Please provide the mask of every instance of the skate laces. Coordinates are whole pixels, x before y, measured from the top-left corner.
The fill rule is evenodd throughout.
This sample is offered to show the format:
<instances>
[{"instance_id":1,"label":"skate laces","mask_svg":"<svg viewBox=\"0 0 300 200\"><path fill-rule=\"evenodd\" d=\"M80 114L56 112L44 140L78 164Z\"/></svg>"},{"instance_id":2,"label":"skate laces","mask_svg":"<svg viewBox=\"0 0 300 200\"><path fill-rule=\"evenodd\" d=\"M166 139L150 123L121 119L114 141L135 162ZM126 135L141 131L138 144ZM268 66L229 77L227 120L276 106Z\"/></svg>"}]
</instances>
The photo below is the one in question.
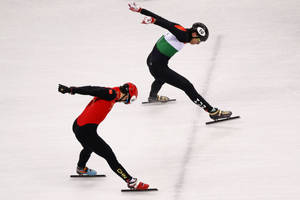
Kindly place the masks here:
<instances>
[{"instance_id":1,"label":"skate laces","mask_svg":"<svg viewBox=\"0 0 300 200\"><path fill-rule=\"evenodd\" d=\"M76 170L78 174L87 174L94 173L94 170L92 170L87 167L82 168L78 167L77 166L77 170Z\"/></svg>"},{"instance_id":2,"label":"skate laces","mask_svg":"<svg viewBox=\"0 0 300 200\"><path fill-rule=\"evenodd\" d=\"M230 111L224 111L217 109L218 110L212 113L209 114L212 115L218 115L216 116L226 115L230 114Z\"/></svg>"},{"instance_id":3,"label":"skate laces","mask_svg":"<svg viewBox=\"0 0 300 200\"><path fill-rule=\"evenodd\" d=\"M135 187L137 184L137 178L132 178L132 179L127 181L128 187L131 188L135 188Z\"/></svg>"},{"instance_id":4,"label":"skate laces","mask_svg":"<svg viewBox=\"0 0 300 200\"><path fill-rule=\"evenodd\" d=\"M208 114L213 115L220 115L221 113L219 109L217 108L212 108L215 110L213 110Z\"/></svg>"},{"instance_id":5,"label":"skate laces","mask_svg":"<svg viewBox=\"0 0 300 200\"><path fill-rule=\"evenodd\" d=\"M83 168L81 168L77 167L77 172L83 174L88 172L88 168L87 167Z\"/></svg>"},{"instance_id":6,"label":"skate laces","mask_svg":"<svg viewBox=\"0 0 300 200\"><path fill-rule=\"evenodd\" d=\"M209 113L210 118L214 120L218 120L224 118L229 118L232 114L232 112L230 111L223 111L219 109L215 108L213 108L217 110L210 112L212 113Z\"/></svg>"},{"instance_id":7,"label":"skate laces","mask_svg":"<svg viewBox=\"0 0 300 200\"><path fill-rule=\"evenodd\" d=\"M135 190L144 190L148 189L149 185L137 180L137 178L133 178L129 181L127 181L128 187L129 188Z\"/></svg>"},{"instance_id":8,"label":"skate laces","mask_svg":"<svg viewBox=\"0 0 300 200\"><path fill-rule=\"evenodd\" d=\"M169 99L169 98L165 96L161 96L157 95L157 100L160 101L168 101Z\"/></svg>"}]
</instances>

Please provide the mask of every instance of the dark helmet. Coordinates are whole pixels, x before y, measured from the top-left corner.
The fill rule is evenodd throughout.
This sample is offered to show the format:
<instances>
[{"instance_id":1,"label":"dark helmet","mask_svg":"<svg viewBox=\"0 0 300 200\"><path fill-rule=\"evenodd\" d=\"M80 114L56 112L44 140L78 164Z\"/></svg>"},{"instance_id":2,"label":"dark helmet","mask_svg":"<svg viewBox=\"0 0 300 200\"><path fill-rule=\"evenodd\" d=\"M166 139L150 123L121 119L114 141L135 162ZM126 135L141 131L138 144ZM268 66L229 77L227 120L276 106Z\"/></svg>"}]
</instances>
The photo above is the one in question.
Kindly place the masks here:
<instances>
[{"instance_id":1,"label":"dark helmet","mask_svg":"<svg viewBox=\"0 0 300 200\"><path fill-rule=\"evenodd\" d=\"M129 104L136 99L137 99L138 94L138 90L136 86L132 83L128 82L129 83L126 83L122 86L119 87L121 92L125 94L129 94L128 97L128 98L125 103L125 104Z\"/></svg>"},{"instance_id":2,"label":"dark helmet","mask_svg":"<svg viewBox=\"0 0 300 200\"><path fill-rule=\"evenodd\" d=\"M194 23L192 26L191 30L192 32L196 32L197 33L197 37L199 37L201 41L206 41L209 35L209 33L208 29L203 23L197 22L198 23Z\"/></svg>"}]
</instances>

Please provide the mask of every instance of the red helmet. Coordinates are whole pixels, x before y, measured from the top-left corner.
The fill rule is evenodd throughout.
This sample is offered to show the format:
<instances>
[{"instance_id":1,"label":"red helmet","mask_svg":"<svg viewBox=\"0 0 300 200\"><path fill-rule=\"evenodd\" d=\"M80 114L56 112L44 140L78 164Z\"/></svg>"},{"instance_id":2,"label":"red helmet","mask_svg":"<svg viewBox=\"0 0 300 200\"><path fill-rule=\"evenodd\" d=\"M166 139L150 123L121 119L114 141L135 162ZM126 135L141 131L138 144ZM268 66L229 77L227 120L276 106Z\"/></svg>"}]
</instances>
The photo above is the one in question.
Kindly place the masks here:
<instances>
[{"instance_id":1,"label":"red helmet","mask_svg":"<svg viewBox=\"0 0 300 200\"><path fill-rule=\"evenodd\" d=\"M129 83L126 83L122 86L120 86L120 91L125 94L129 94L127 99L125 103L125 104L129 104L136 99L137 99L138 94L138 90L136 86L132 83L128 82Z\"/></svg>"}]
</instances>

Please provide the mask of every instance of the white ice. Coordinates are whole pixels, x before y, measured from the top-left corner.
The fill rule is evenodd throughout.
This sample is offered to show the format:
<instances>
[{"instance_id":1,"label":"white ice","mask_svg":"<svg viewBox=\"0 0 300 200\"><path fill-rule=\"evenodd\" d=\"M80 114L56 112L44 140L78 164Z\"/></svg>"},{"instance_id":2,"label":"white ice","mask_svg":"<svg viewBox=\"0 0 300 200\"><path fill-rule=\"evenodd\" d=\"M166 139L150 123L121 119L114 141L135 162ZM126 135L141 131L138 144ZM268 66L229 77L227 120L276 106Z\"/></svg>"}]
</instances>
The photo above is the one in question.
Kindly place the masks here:
<instances>
[{"instance_id":1,"label":"white ice","mask_svg":"<svg viewBox=\"0 0 300 200\"><path fill-rule=\"evenodd\" d=\"M90 1L74 0L29 0L25 1L11 0L0 0L0 7L0 162L0 200L55 200L60 199L81 200L85 199L160 200L300 200L300 130L299 126L300 118L300 0L223 0L151 0L137 1L141 6L186 27L190 27L194 22L201 21L209 27L210 37L206 43L193 46L188 44L170 60L170 67L190 80L198 91L215 107L232 110L235 115L240 115L241 119L208 126L204 123L209 120L208 114L192 103L182 91L167 85L159 93L177 99L176 103L154 106L145 106L140 103L147 98L153 80L146 65L146 59L155 42L166 30L154 25L140 25L143 16L129 11L126 0ZM123 194L119 191L127 186L109 167L104 160L96 155L91 156L88 166L108 176L100 179L72 179L68 176L75 173L75 168L81 147L71 130L74 119L79 115L92 97L76 95L63 95L57 92L57 85L61 83L71 86L96 85L101 86L118 86L128 81L135 82L139 90L139 99L131 105L117 104L98 129L99 134L111 146L119 160L131 175L159 189L159 192Z\"/></svg>"}]
</instances>

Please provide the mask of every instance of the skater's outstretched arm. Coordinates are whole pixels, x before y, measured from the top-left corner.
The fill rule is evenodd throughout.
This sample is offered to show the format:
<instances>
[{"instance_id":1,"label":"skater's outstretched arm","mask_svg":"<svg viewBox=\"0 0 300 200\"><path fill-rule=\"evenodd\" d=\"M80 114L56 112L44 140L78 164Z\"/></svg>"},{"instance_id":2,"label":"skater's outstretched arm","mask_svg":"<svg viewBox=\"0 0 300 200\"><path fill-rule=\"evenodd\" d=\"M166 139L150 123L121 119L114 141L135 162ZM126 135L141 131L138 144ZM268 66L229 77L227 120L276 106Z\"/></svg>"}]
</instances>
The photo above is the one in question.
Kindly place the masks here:
<instances>
[{"instance_id":1,"label":"skater's outstretched arm","mask_svg":"<svg viewBox=\"0 0 300 200\"><path fill-rule=\"evenodd\" d=\"M64 94L66 93L75 94L88 95L98 97L105 100L112 100L116 98L117 96L116 90L109 88L95 86L91 86L75 87L69 87L59 84L58 89L58 91Z\"/></svg>"},{"instance_id":2,"label":"skater's outstretched arm","mask_svg":"<svg viewBox=\"0 0 300 200\"><path fill-rule=\"evenodd\" d=\"M189 31L180 25L176 23L169 21L150 11L146 9L140 7L134 3L130 3L132 4L127 4L129 5L129 9L133 11L134 12L138 12L142 14L148 16L141 22L144 24L148 24L153 23L162 27L166 29L172 33L179 41L184 42L188 42L192 39L191 38Z\"/></svg>"}]
</instances>

